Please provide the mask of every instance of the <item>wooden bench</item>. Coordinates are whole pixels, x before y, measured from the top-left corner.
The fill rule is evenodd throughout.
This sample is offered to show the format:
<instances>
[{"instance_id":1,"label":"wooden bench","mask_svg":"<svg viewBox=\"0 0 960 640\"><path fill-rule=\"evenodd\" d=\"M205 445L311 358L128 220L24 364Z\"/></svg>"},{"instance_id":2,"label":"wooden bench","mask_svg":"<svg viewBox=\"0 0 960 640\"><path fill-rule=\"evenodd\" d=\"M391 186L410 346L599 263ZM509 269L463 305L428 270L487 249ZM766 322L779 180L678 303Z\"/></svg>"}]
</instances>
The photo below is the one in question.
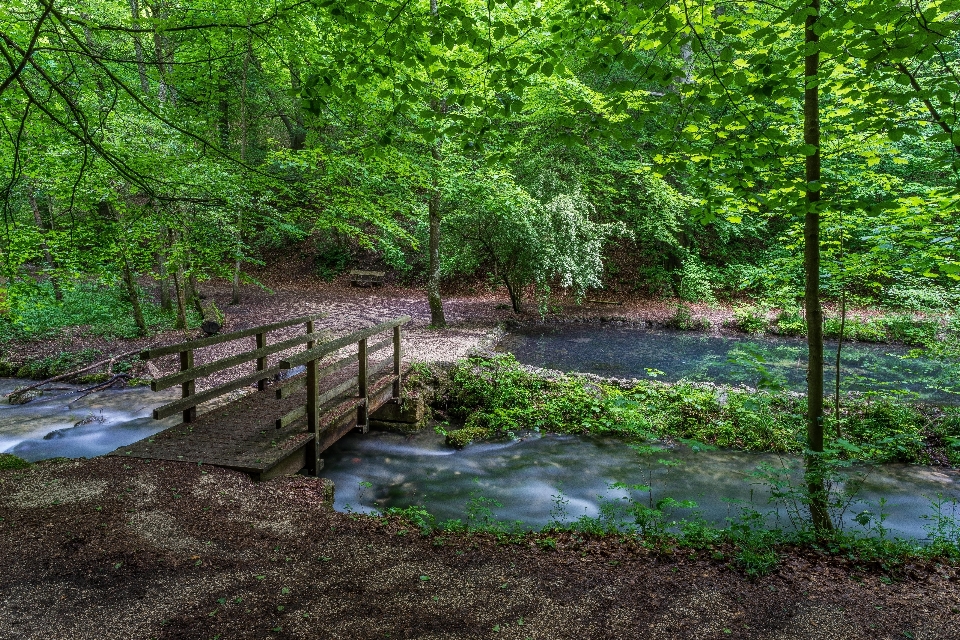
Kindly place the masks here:
<instances>
[{"instance_id":1,"label":"wooden bench","mask_svg":"<svg viewBox=\"0 0 960 640\"><path fill-rule=\"evenodd\" d=\"M382 286L385 272L370 271L354 270L350 270L351 281L351 285L357 287L361 287Z\"/></svg>"}]
</instances>

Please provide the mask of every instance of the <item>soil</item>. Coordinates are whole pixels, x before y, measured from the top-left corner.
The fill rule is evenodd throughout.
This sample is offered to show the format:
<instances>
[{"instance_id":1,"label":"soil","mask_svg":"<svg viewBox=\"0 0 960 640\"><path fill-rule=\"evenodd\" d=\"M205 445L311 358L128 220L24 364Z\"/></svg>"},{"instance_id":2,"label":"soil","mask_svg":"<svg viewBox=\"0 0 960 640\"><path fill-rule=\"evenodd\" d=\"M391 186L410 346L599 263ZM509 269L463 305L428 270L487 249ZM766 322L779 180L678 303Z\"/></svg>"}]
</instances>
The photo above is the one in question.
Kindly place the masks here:
<instances>
[{"instance_id":1,"label":"soil","mask_svg":"<svg viewBox=\"0 0 960 640\"><path fill-rule=\"evenodd\" d=\"M332 512L325 481L296 475L257 485L238 472L191 464L106 457L85 461L50 461L22 470L0 472L0 639L263 638L763 638L767 639L960 638L960 569L940 565L909 566L891 577L807 550L788 550L772 575L751 580L721 560L683 550L650 551L635 542L609 537L558 536L554 548L535 535L507 544L487 535L424 536L401 520Z\"/></svg>"}]
</instances>

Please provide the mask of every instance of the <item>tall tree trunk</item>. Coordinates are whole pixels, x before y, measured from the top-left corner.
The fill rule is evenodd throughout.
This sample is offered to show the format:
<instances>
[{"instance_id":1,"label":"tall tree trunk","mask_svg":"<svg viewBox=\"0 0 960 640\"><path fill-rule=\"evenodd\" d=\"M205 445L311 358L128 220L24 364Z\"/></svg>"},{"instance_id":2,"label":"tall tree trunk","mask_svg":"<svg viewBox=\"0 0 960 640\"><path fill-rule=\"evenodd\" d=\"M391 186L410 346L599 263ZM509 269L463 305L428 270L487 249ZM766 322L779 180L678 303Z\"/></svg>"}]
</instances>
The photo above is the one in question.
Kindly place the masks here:
<instances>
[{"instance_id":1,"label":"tall tree trunk","mask_svg":"<svg viewBox=\"0 0 960 640\"><path fill-rule=\"evenodd\" d=\"M287 127L290 131L290 150L297 151L304 149L306 140L307 132L303 115L303 110L299 105L299 101L294 99L293 112L293 127ZM291 89L298 95L301 87L301 80L299 67L299 63L291 59L289 63L289 67L291 82Z\"/></svg>"},{"instance_id":2,"label":"tall tree trunk","mask_svg":"<svg viewBox=\"0 0 960 640\"><path fill-rule=\"evenodd\" d=\"M134 33L133 36L137 66L141 89L144 95L150 95L150 88L144 58L143 46L138 33ZM130 9L134 27L139 27L140 23L140 10L138 0L129 0Z\"/></svg>"},{"instance_id":3,"label":"tall tree trunk","mask_svg":"<svg viewBox=\"0 0 960 640\"><path fill-rule=\"evenodd\" d=\"M187 329L186 308L187 304L186 300L185 281L184 273L182 267L178 267L173 276L177 302L177 318L174 329Z\"/></svg>"},{"instance_id":4,"label":"tall tree trunk","mask_svg":"<svg viewBox=\"0 0 960 640\"><path fill-rule=\"evenodd\" d=\"M133 309L134 320L139 330L141 336L147 335L148 329L143 314L135 281L129 260L125 252L122 259L123 277L129 300Z\"/></svg>"},{"instance_id":5,"label":"tall tree trunk","mask_svg":"<svg viewBox=\"0 0 960 640\"><path fill-rule=\"evenodd\" d=\"M241 262L238 258L235 263L235 267L232 282L232 291L231 304L235 305L240 303L240 286Z\"/></svg>"},{"instance_id":6,"label":"tall tree trunk","mask_svg":"<svg viewBox=\"0 0 960 640\"><path fill-rule=\"evenodd\" d=\"M431 312L431 326L445 328L446 324L440 292L440 257L439 253L441 224L440 199L440 192L436 173L439 169L441 158L438 140L431 148L431 152L434 162L434 176L431 193L428 202L429 228L429 255L427 291L429 305ZM437 0L430 0L431 15L438 16ZM438 101L435 101L433 107L438 108Z\"/></svg>"},{"instance_id":7,"label":"tall tree trunk","mask_svg":"<svg viewBox=\"0 0 960 640\"><path fill-rule=\"evenodd\" d=\"M195 275L191 270L187 280L187 292L188 302L191 303L201 316L203 315L203 306L198 283Z\"/></svg>"},{"instance_id":8,"label":"tall tree trunk","mask_svg":"<svg viewBox=\"0 0 960 640\"><path fill-rule=\"evenodd\" d=\"M431 325L438 328L446 326L440 289L440 256L439 252L441 219L440 206L440 192L435 177L428 204L429 226L429 256L427 290L428 300L431 313ZM439 151L435 146L433 150L433 157L438 164L440 157Z\"/></svg>"},{"instance_id":9,"label":"tall tree trunk","mask_svg":"<svg viewBox=\"0 0 960 640\"><path fill-rule=\"evenodd\" d=\"M809 11L805 24L805 39L809 53L805 56L804 125L804 142L816 149L806 157L805 169L806 189L806 207L804 233L805 305L808 339L807 399L808 404L807 427L808 454L806 458L806 479L811 519L815 531L821 535L833 529L827 505L828 501L825 476L823 412L824 394L824 363L822 311L820 296L820 189L821 168L819 108L819 52L817 46L819 39L816 30L820 12L820 0L809 0Z\"/></svg>"},{"instance_id":10,"label":"tall tree trunk","mask_svg":"<svg viewBox=\"0 0 960 640\"><path fill-rule=\"evenodd\" d=\"M49 279L54 292L55 299L58 301L63 301L63 294L58 280L55 274L56 265L53 260L52 255L44 237L41 241L41 246L47 267ZM42 218L33 188L29 187L29 201L39 233L44 234L44 227Z\"/></svg>"},{"instance_id":11,"label":"tall tree trunk","mask_svg":"<svg viewBox=\"0 0 960 640\"><path fill-rule=\"evenodd\" d=\"M182 264L178 264L172 275L176 297L177 307L177 317L174 328L177 329L187 329L185 278ZM175 245L176 235L172 229L168 229L168 243L171 248Z\"/></svg>"}]
</instances>

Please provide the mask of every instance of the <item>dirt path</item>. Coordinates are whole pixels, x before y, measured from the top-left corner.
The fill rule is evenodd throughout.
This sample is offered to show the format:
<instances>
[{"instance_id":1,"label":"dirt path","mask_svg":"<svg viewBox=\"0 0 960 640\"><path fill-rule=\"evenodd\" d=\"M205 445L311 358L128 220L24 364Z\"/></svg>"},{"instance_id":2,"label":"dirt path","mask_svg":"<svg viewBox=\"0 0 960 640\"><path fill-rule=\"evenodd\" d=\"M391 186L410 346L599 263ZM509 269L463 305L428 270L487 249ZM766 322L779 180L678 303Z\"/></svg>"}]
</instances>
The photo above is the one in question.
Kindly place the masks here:
<instances>
[{"instance_id":1,"label":"dirt path","mask_svg":"<svg viewBox=\"0 0 960 640\"><path fill-rule=\"evenodd\" d=\"M789 556L775 573L752 582L720 561L683 551L655 556L637 545L612 538L583 540L561 535L555 549L532 542L501 544L486 536L423 537L397 522L330 512L321 481L299 476L256 485L238 473L186 464L104 458L81 462L43 463L26 470L0 473L0 639L275 638L578 638L705 638L824 639L891 638L956 639L960 628L960 569L939 567L911 568L892 583L837 559L806 553Z\"/></svg>"}]
</instances>

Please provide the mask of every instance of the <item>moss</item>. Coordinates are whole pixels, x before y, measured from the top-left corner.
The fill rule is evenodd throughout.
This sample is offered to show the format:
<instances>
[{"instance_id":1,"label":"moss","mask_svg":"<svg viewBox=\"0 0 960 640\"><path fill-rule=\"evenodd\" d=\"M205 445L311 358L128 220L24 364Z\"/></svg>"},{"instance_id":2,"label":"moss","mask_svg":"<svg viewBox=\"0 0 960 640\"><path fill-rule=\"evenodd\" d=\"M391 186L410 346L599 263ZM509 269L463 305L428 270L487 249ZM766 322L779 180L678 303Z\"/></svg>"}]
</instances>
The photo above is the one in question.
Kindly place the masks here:
<instances>
[{"instance_id":1,"label":"moss","mask_svg":"<svg viewBox=\"0 0 960 640\"><path fill-rule=\"evenodd\" d=\"M476 425L478 426L466 426L454 431L448 432L446 436L446 443L451 446L461 448L475 441L491 439L497 435L496 431L487 427Z\"/></svg>"},{"instance_id":2,"label":"moss","mask_svg":"<svg viewBox=\"0 0 960 640\"><path fill-rule=\"evenodd\" d=\"M28 468L32 464L15 455L3 453L4 454L0 454L0 470L15 470Z\"/></svg>"}]
</instances>

